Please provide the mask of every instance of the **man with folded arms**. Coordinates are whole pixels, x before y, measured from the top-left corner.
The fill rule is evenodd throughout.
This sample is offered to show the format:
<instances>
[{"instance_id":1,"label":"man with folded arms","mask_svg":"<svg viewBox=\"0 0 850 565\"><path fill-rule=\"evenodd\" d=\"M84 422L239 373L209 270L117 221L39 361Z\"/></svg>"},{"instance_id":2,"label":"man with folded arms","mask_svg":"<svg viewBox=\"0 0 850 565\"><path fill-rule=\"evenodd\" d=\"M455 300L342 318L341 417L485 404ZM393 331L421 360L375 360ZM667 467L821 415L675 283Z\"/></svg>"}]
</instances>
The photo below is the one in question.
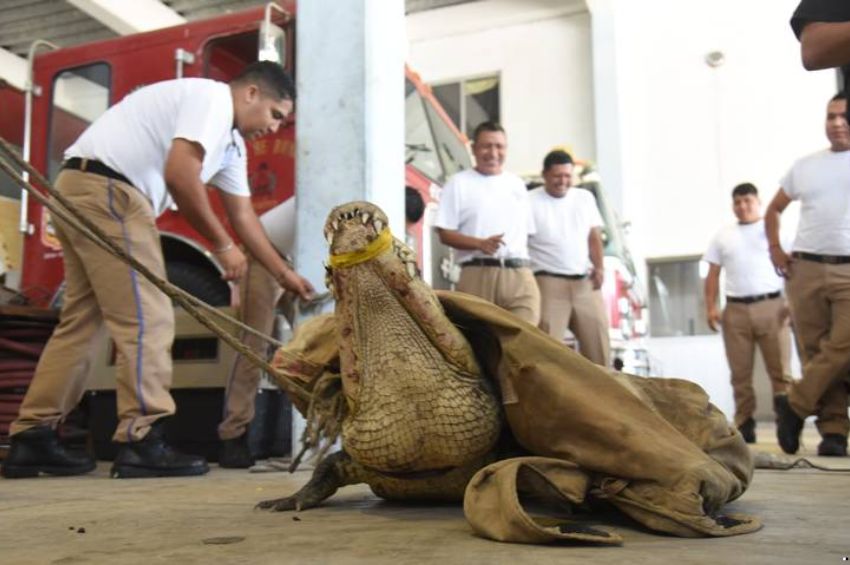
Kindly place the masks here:
<instances>
[{"instance_id":1,"label":"man with folded arms","mask_svg":"<svg viewBox=\"0 0 850 565\"><path fill-rule=\"evenodd\" d=\"M734 423L747 443L756 443L754 414L756 406L753 378L755 347L758 346L764 360L774 396L786 393L790 362L790 335L786 305L780 294L785 282L776 273L770 260L769 247L761 212L761 206L756 187L750 183L742 183L732 190L733 210L738 222L724 227L716 234L703 258L710 266L704 289L707 324L715 332L721 324L725 351L730 370L735 406ZM721 317L717 303L720 274L725 269L725 287L726 305Z\"/></svg>"},{"instance_id":2,"label":"man with folded arms","mask_svg":"<svg viewBox=\"0 0 850 565\"><path fill-rule=\"evenodd\" d=\"M493 122L484 122L477 127L473 136L472 150L476 163L475 169L460 172L451 177L442 190L436 225L441 242L457 250L456 259L463 269L456 290L478 296L494 303L533 325L537 325L540 315L540 294L529 266L527 242L529 234L534 232L534 224L531 216L526 187L520 178L503 170L507 147L506 135L501 125Z\"/></svg>"},{"instance_id":3,"label":"man with folded arms","mask_svg":"<svg viewBox=\"0 0 850 565\"><path fill-rule=\"evenodd\" d=\"M536 230L529 238L529 251L533 270L541 295L541 314L540 328L556 339L563 340L567 326L577 339L579 352L592 362L607 367L609 362L609 344L608 321L600 288L604 280L603 247L600 230L604 225L593 194L581 188L572 188L574 164L570 154L556 149L546 156L543 163L544 186L532 190L529 194Z\"/></svg>"},{"instance_id":4,"label":"man with folded arms","mask_svg":"<svg viewBox=\"0 0 850 565\"><path fill-rule=\"evenodd\" d=\"M780 188L767 210L765 220L771 259L777 271L787 279L786 287L803 365L803 378L789 387L788 394L776 397L777 434L780 445L786 453L796 453L805 417L817 414L817 426L822 438L817 454L825 456L847 456L847 436L850 425L848 418L847 375L850 368L850 172L850 132L846 118L847 94L839 93L828 103L825 127L830 147L798 160L782 180ZM780 215L793 199L801 203L800 221L790 257L782 249L779 238Z\"/></svg>"}]
</instances>

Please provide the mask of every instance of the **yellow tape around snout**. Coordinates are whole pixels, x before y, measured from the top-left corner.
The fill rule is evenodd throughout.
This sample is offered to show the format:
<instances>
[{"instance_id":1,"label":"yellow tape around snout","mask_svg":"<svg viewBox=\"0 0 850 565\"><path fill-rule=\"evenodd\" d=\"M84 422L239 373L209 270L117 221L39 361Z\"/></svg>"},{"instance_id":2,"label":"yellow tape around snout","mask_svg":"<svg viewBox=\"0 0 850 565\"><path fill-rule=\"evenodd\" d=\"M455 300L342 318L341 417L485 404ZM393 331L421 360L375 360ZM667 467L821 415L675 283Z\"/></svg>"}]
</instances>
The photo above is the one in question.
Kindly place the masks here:
<instances>
[{"instance_id":1,"label":"yellow tape around snout","mask_svg":"<svg viewBox=\"0 0 850 565\"><path fill-rule=\"evenodd\" d=\"M371 260L390 248L392 245L393 238L389 228L384 228L375 240L371 241L365 248L355 251L334 255L330 255L329 260L330 267L335 268L344 268L349 267Z\"/></svg>"}]
</instances>

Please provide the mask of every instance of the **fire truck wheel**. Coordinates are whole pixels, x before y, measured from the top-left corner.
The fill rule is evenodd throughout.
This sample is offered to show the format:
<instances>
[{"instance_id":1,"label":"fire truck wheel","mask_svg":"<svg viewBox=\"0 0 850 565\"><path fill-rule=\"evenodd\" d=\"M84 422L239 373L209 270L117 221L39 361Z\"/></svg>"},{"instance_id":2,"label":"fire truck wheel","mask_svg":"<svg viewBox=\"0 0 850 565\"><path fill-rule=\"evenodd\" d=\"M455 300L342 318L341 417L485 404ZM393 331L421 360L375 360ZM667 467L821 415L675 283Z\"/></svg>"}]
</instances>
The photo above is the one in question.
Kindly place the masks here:
<instances>
[{"instance_id":1,"label":"fire truck wheel","mask_svg":"<svg viewBox=\"0 0 850 565\"><path fill-rule=\"evenodd\" d=\"M229 305L231 296L228 284L221 280L219 275L211 269L190 263L175 261L166 263L167 278L170 282L210 305L218 307Z\"/></svg>"}]
</instances>

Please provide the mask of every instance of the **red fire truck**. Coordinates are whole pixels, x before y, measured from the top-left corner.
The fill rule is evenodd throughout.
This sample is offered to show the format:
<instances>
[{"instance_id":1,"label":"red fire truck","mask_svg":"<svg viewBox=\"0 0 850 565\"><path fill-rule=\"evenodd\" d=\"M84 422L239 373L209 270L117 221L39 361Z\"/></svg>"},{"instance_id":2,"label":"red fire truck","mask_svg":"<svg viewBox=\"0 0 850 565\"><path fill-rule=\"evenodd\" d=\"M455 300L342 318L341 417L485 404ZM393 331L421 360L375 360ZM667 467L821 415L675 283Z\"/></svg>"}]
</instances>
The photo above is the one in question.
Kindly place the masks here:
<instances>
[{"instance_id":1,"label":"red fire truck","mask_svg":"<svg viewBox=\"0 0 850 565\"><path fill-rule=\"evenodd\" d=\"M0 123L0 135L22 146L31 163L53 180L58 172L64 151L95 118L134 89L149 83L180 77L205 77L227 82L246 65L257 60L262 50L274 49L290 72L294 73L295 1L271 5L150 32L56 50L42 50L32 59L31 107L24 102L28 95L9 87L0 89L0 102L4 109ZM431 212L438 188L450 174L471 166L465 140L416 74L406 69L406 186L417 191ZM217 307L231 303L231 288L221 280L219 264L209 252L208 243L193 230L177 210L169 210L158 220L169 280ZM33 305L46 305L58 302L63 274L60 247L52 229L49 212L33 200L22 198L20 226L24 238L17 289ZM259 215L283 205L294 211L295 120L274 133L248 143L249 180L255 209ZM432 214L409 228L408 240L415 246L422 265L441 264L439 244L423 226ZM438 269L423 269L424 278L439 288L449 286ZM209 193L215 210L224 218L216 190Z\"/></svg>"}]
</instances>

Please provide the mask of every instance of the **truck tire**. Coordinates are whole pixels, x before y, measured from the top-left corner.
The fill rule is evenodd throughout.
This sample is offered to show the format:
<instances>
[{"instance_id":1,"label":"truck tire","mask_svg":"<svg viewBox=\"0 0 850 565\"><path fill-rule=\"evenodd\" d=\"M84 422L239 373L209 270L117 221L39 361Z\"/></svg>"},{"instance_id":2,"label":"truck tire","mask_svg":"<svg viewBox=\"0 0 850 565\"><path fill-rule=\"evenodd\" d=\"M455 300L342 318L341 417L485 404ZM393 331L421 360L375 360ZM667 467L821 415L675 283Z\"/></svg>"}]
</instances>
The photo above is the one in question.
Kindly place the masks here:
<instances>
[{"instance_id":1,"label":"truck tire","mask_svg":"<svg viewBox=\"0 0 850 565\"><path fill-rule=\"evenodd\" d=\"M208 304L215 307L230 306L231 299L230 288L227 283L221 280L214 271L195 264L179 261L171 261L166 264L167 277L170 282Z\"/></svg>"}]
</instances>

